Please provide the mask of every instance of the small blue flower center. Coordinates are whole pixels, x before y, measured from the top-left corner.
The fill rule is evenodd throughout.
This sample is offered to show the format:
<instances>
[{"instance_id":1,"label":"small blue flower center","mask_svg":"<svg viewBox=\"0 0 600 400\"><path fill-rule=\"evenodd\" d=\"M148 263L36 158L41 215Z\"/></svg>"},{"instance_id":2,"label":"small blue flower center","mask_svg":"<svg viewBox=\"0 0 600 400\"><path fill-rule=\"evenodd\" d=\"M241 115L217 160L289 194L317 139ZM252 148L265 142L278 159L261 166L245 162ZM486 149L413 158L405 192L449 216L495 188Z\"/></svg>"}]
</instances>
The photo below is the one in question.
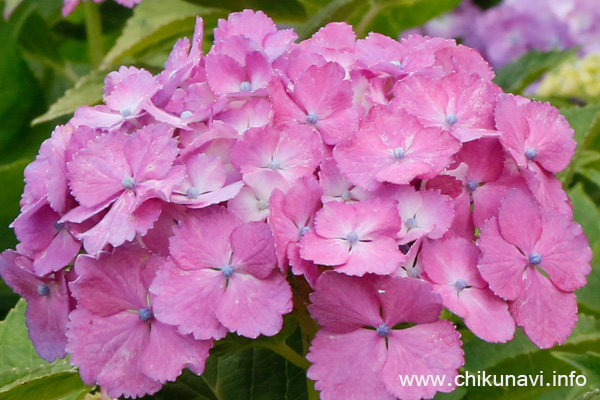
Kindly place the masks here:
<instances>
[{"instance_id":1,"label":"small blue flower center","mask_svg":"<svg viewBox=\"0 0 600 400\"><path fill-rule=\"evenodd\" d=\"M302 226L304 227L300 228L300 236L303 237L309 230L310 232L310 228L307 226Z\"/></svg>"},{"instance_id":2,"label":"small blue flower center","mask_svg":"<svg viewBox=\"0 0 600 400\"><path fill-rule=\"evenodd\" d=\"M473 180L468 180L466 184L467 189L471 192L475 191L479 186L479 184L477 181Z\"/></svg>"},{"instance_id":3,"label":"small blue flower center","mask_svg":"<svg viewBox=\"0 0 600 400\"><path fill-rule=\"evenodd\" d=\"M538 253L531 253L528 258L529 263L533 265L537 265L540 264L542 260L542 256Z\"/></svg>"},{"instance_id":4,"label":"small blue flower center","mask_svg":"<svg viewBox=\"0 0 600 400\"><path fill-rule=\"evenodd\" d=\"M415 218L408 218L405 223L407 228L407 229L411 229L417 227L417 222Z\"/></svg>"},{"instance_id":5,"label":"small blue flower center","mask_svg":"<svg viewBox=\"0 0 600 400\"><path fill-rule=\"evenodd\" d=\"M199 195L200 194L200 190L197 187L193 186L189 188L188 188L186 192L186 196L192 199L196 199Z\"/></svg>"},{"instance_id":6,"label":"small blue flower center","mask_svg":"<svg viewBox=\"0 0 600 400\"><path fill-rule=\"evenodd\" d=\"M389 63L395 66L399 69L402 69L404 67L402 63L401 62L397 60L394 60Z\"/></svg>"},{"instance_id":7,"label":"small blue flower center","mask_svg":"<svg viewBox=\"0 0 600 400\"><path fill-rule=\"evenodd\" d=\"M268 166L268 168L272 170L276 170L280 169L280 163L274 160L271 160Z\"/></svg>"},{"instance_id":8,"label":"small blue flower center","mask_svg":"<svg viewBox=\"0 0 600 400\"><path fill-rule=\"evenodd\" d=\"M409 267L406 271L407 272L407 276L413 278L417 277L419 274L419 272L417 268L413 267Z\"/></svg>"},{"instance_id":9,"label":"small blue flower center","mask_svg":"<svg viewBox=\"0 0 600 400\"><path fill-rule=\"evenodd\" d=\"M136 186L136 182L134 178L129 176L122 179L122 185L127 189L132 189Z\"/></svg>"},{"instance_id":10,"label":"small blue flower center","mask_svg":"<svg viewBox=\"0 0 600 400\"><path fill-rule=\"evenodd\" d=\"M405 151L402 147L398 147L393 150L393 155L395 159L400 160L398 159L403 159L405 156Z\"/></svg>"},{"instance_id":11,"label":"small blue flower center","mask_svg":"<svg viewBox=\"0 0 600 400\"><path fill-rule=\"evenodd\" d=\"M57 221L54 224L54 228L58 231L63 230L65 226L64 223Z\"/></svg>"},{"instance_id":12,"label":"small blue flower center","mask_svg":"<svg viewBox=\"0 0 600 400\"><path fill-rule=\"evenodd\" d=\"M130 107L126 107L122 109L121 108L120 113L119 111L120 115L124 117L128 117L132 115L133 113L133 112Z\"/></svg>"},{"instance_id":13,"label":"small blue flower center","mask_svg":"<svg viewBox=\"0 0 600 400\"><path fill-rule=\"evenodd\" d=\"M533 148L530 147L525 150L525 157L529 160L533 160L537 155L537 151Z\"/></svg>"},{"instance_id":14,"label":"small blue flower center","mask_svg":"<svg viewBox=\"0 0 600 400\"><path fill-rule=\"evenodd\" d=\"M357 242L358 240L358 236L356 232L352 231L346 235L346 240L351 244L353 244Z\"/></svg>"},{"instance_id":15,"label":"small blue flower center","mask_svg":"<svg viewBox=\"0 0 600 400\"><path fill-rule=\"evenodd\" d=\"M454 114L448 114L445 119L446 121L449 125L453 125L457 123L457 116Z\"/></svg>"},{"instance_id":16,"label":"small blue flower center","mask_svg":"<svg viewBox=\"0 0 600 400\"><path fill-rule=\"evenodd\" d=\"M454 285L458 291L460 291L464 290L467 286L467 284L465 280L463 279L458 279L455 283Z\"/></svg>"},{"instance_id":17,"label":"small blue flower center","mask_svg":"<svg viewBox=\"0 0 600 400\"><path fill-rule=\"evenodd\" d=\"M194 114L190 111L186 110L187 111L183 111L180 115L180 119L186 119L192 116Z\"/></svg>"},{"instance_id":18,"label":"small blue flower center","mask_svg":"<svg viewBox=\"0 0 600 400\"><path fill-rule=\"evenodd\" d=\"M384 323L381 323L376 329L377 334L381 337L387 337L391 331L391 328Z\"/></svg>"},{"instance_id":19,"label":"small blue flower center","mask_svg":"<svg viewBox=\"0 0 600 400\"><path fill-rule=\"evenodd\" d=\"M344 201L349 201L351 199L352 195L350 190L345 190L341 195L341 199Z\"/></svg>"},{"instance_id":20,"label":"small blue flower center","mask_svg":"<svg viewBox=\"0 0 600 400\"><path fill-rule=\"evenodd\" d=\"M153 313L152 312L148 307L144 307L140 309L139 310L139 317L142 322L146 322L150 321L153 317Z\"/></svg>"},{"instance_id":21,"label":"small blue flower center","mask_svg":"<svg viewBox=\"0 0 600 400\"><path fill-rule=\"evenodd\" d=\"M313 112L309 112L307 115L307 119L306 119L308 123L313 125L317 123L319 118L317 114Z\"/></svg>"},{"instance_id":22,"label":"small blue flower center","mask_svg":"<svg viewBox=\"0 0 600 400\"><path fill-rule=\"evenodd\" d=\"M229 278L234 273L234 269L232 265L228 264L225 264L221 269L221 271L225 277Z\"/></svg>"},{"instance_id":23,"label":"small blue flower center","mask_svg":"<svg viewBox=\"0 0 600 400\"><path fill-rule=\"evenodd\" d=\"M240 91L245 92L247 92L251 90L251 86L250 82L246 81L242 81L240 85Z\"/></svg>"},{"instance_id":24,"label":"small blue flower center","mask_svg":"<svg viewBox=\"0 0 600 400\"><path fill-rule=\"evenodd\" d=\"M42 283L38 285L37 290L38 294L41 296L47 296L50 294L50 290L49 286L43 283Z\"/></svg>"}]
</instances>

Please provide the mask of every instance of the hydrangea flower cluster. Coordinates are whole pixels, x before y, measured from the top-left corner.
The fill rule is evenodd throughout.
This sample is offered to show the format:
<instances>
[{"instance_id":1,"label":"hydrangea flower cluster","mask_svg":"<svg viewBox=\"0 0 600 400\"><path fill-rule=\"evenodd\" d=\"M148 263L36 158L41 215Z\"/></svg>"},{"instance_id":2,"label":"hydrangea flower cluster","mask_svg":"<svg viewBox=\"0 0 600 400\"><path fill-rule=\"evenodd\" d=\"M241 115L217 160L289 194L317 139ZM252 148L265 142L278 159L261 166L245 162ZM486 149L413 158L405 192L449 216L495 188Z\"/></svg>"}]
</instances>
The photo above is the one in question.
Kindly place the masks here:
<instances>
[{"instance_id":1,"label":"hydrangea flower cluster","mask_svg":"<svg viewBox=\"0 0 600 400\"><path fill-rule=\"evenodd\" d=\"M293 306L290 279L306 279L309 294L298 289L294 296L310 301L309 311L320 327L306 356L312 364L307 373L324 399L416 399L454 390L452 386L402 387L398 374L445 375L451 382L464 362L459 333L451 322L439 319L443 306L460 316L475 335L490 342L508 342L519 325L540 348L564 342L578 320L574 291L585 284L592 253L579 225L573 222L571 205L555 174L566 167L574 151L573 130L554 107L505 93L492 82L493 70L476 51L447 39L413 36L399 41L374 33L358 41L349 24L331 23L300 44L293 30L279 30L264 13L245 10L217 23L214 46L206 55L202 53L203 23L198 19L193 39L179 39L160 74L125 66L107 76L103 105L81 107L66 125L57 127L25 172L26 185L21 202L22 211L12 225L21 244L0 256L0 274L12 288L26 299L29 334L39 354L49 362L68 353L87 384L99 384L110 397L136 397L155 392L188 368L200 375L213 342L232 332L249 338L276 335Z\"/></svg>"},{"instance_id":2,"label":"hydrangea flower cluster","mask_svg":"<svg viewBox=\"0 0 600 400\"><path fill-rule=\"evenodd\" d=\"M475 48L496 68L505 64L534 49L545 51L556 49L563 50L576 45L580 46L582 55L600 51L598 39L600 35L600 11L595 0L505 0L495 7L483 11L470 0L464 0L457 9L429 22L420 28L409 32L452 38L462 38L465 45Z\"/></svg>"}]
</instances>

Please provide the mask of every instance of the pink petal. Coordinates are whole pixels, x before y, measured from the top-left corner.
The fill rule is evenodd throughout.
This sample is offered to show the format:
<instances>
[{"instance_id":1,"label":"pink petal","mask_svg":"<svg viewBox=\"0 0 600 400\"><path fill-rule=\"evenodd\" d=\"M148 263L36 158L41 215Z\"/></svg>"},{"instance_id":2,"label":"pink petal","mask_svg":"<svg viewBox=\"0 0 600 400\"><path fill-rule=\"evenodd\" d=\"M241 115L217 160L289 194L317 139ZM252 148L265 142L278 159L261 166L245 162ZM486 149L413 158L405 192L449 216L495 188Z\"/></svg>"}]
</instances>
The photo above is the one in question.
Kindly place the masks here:
<instances>
[{"instance_id":1,"label":"pink petal","mask_svg":"<svg viewBox=\"0 0 600 400\"><path fill-rule=\"evenodd\" d=\"M472 332L482 339L489 342L497 342L504 343L512 339L515 329L515 323L508 311L508 305L494 294L488 289L467 288L459 293L458 297L459 301L469 313L463 316L466 325Z\"/></svg>"},{"instance_id":2,"label":"pink petal","mask_svg":"<svg viewBox=\"0 0 600 400\"><path fill-rule=\"evenodd\" d=\"M313 364L308 368L307 377L315 381L315 388L320 391L320 398L324 400L346 399L351 400L375 399L386 400L391 400L395 398L386 389L381 379L381 373L386 357L386 350L385 341L372 330L359 329L348 333L339 334L323 329L321 329L313 340L307 358Z\"/></svg>"},{"instance_id":3,"label":"pink petal","mask_svg":"<svg viewBox=\"0 0 600 400\"><path fill-rule=\"evenodd\" d=\"M382 373L383 382L388 390L396 396L407 400L430 399L438 392L450 392L455 388L454 379L458 374L457 369L464 364L463 352L461 346L460 335L449 321L439 321L428 324L420 325L401 330L392 330L388 338L388 355ZM444 377L444 383L440 385L430 385L426 386L414 385L402 385L398 375L407 377L414 376L433 376Z\"/></svg>"},{"instance_id":4,"label":"pink petal","mask_svg":"<svg viewBox=\"0 0 600 400\"><path fill-rule=\"evenodd\" d=\"M529 194L517 189L512 189L507 194L502 202L498 218L499 227L503 238L509 243L513 244L523 252L527 258L532 251L534 246L542 234L541 208Z\"/></svg>"},{"instance_id":5,"label":"pink petal","mask_svg":"<svg viewBox=\"0 0 600 400\"><path fill-rule=\"evenodd\" d=\"M524 272L524 288L522 296L509 304L510 310L517 324L522 327L525 333L533 343L542 348L551 348L555 343L562 344L571 333L577 321L577 306L575 294L571 292L564 292L558 289L546 278L534 268L530 267Z\"/></svg>"},{"instance_id":6,"label":"pink petal","mask_svg":"<svg viewBox=\"0 0 600 400\"><path fill-rule=\"evenodd\" d=\"M277 262L272 231L267 224L260 222L252 222L240 225L234 229L230 236L231 246L233 252L231 264L237 272L242 271L252 275L257 278L262 279L266 279L273 271Z\"/></svg>"},{"instance_id":7,"label":"pink petal","mask_svg":"<svg viewBox=\"0 0 600 400\"><path fill-rule=\"evenodd\" d=\"M231 331L246 337L255 338L261 335L272 336L278 333L283 325L283 315L289 313L292 309L292 295L290 287L282 274L277 271L265 279L258 279L251 275L235 272L229 278L226 290L216 312L217 317L221 323Z\"/></svg>"}]
</instances>

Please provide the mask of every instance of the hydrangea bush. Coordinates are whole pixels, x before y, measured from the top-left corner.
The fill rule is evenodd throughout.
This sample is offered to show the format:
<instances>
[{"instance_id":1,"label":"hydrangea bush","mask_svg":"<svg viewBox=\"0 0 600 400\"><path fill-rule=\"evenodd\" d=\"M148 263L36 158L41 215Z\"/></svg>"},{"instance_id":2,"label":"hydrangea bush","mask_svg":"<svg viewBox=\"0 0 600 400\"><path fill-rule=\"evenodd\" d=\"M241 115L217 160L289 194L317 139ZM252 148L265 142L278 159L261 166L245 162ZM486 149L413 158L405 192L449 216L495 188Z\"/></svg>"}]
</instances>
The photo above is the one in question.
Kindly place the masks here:
<instances>
[{"instance_id":1,"label":"hydrangea bush","mask_svg":"<svg viewBox=\"0 0 600 400\"><path fill-rule=\"evenodd\" d=\"M26 170L20 214L12 225L21 244L0 256L1 277L28 302L27 325L36 350L48 362L68 355L87 385L99 385L109 397L138 397L156 392L186 368L201 375L213 344L231 334L253 339L280 333L286 315L307 308L319 328L304 356L311 364L307 372L323 399L419 399L454 390L454 385L402 387L398 375L439 375L451 382L464 362L461 338L451 320L439 318L444 307L453 312L477 336L488 342L508 342L519 325L535 345L545 349L564 342L578 321L575 290L585 285L592 253L580 226L574 222L571 203L555 175L566 168L575 150L573 131L555 107L503 92L491 81L495 73L476 51L451 40L414 35L398 41L373 32L359 41L347 23L331 23L299 44L293 30L279 30L264 13L246 10L219 21L210 52L202 54L203 20L198 18L194 37L177 41L162 72L156 75L134 67L122 67L106 76L103 105L80 107L68 124L57 127Z\"/></svg>"}]
</instances>

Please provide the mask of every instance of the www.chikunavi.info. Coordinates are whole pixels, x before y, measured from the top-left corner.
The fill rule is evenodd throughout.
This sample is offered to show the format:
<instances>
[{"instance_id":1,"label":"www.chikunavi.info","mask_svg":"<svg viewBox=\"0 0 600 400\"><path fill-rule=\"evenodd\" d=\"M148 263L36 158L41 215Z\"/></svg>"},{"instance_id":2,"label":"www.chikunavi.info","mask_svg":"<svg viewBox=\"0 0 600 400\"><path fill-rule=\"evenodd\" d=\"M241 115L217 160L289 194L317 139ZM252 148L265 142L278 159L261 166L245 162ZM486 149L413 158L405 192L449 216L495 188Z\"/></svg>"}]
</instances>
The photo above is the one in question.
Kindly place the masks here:
<instances>
[{"instance_id":1,"label":"www.chikunavi.info","mask_svg":"<svg viewBox=\"0 0 600 400\"><path fill-rule=\"evenodd\" d=\"M539 374L529 375L489 374L484 371L479 371L475 373L468 372L455 376L453 380L444 375L399 375L400 382L402 386L432 386L436 387L445 386L483 387L487 386L498 387L523 386L550 386L554 387L583 386L587 385L587 379L585 375L579 374L575 371L571 371L568 375L554 373L545 375L541 370Z\"/></svg>"}]
</instances>

